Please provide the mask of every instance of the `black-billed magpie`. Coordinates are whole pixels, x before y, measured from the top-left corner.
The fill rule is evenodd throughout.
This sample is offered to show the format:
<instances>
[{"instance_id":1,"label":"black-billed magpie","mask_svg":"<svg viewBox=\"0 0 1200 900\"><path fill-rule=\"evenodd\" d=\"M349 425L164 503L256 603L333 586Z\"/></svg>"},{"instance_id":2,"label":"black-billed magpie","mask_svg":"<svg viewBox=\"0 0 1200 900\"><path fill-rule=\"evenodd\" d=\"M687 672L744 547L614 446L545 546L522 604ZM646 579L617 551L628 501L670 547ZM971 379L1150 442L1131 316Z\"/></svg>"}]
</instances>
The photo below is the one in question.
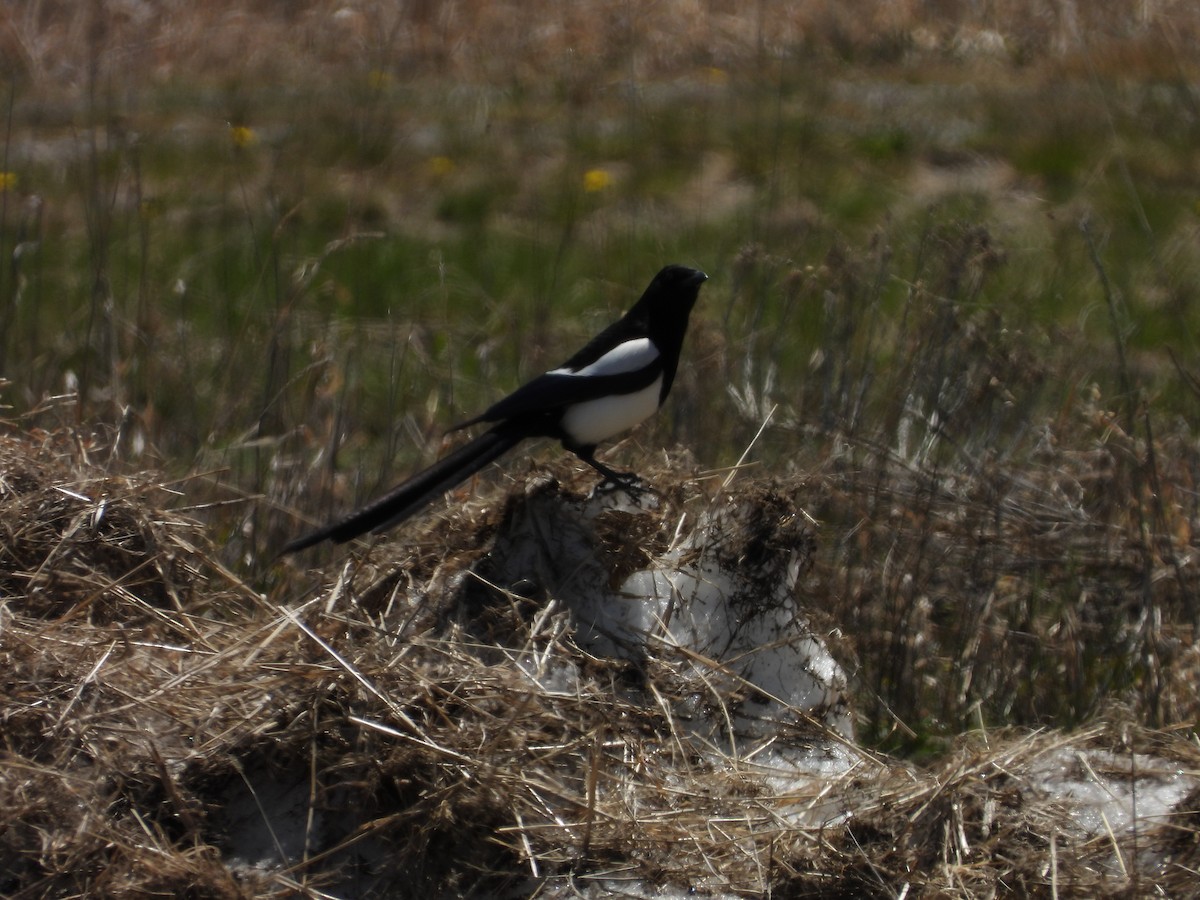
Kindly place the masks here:
<instances>
[{"instance_id":1,"label":"black-billed magpie","mask_svg":"<svg viewBox=\"0 0 1200 900\"><path fill-rule=\"evenodd\" d=\"M368 505L338 521L288 543L280 553L293 553L328 539L340 544L370 531L379 532L399 524L436 497L447 492L527 438L552 437L619 487L632 488L637 477L629 473L618 473L596 460L593 454L600 443L642 422L656 411L667 396L675 376L689 316L707 275L696 269L671 264L657 274L636 304L619 320L608 327L561 365L535 378L477 416L453 427L451 431L482 423L492 423L491 428Z\"/></svg>"}]
</instances>

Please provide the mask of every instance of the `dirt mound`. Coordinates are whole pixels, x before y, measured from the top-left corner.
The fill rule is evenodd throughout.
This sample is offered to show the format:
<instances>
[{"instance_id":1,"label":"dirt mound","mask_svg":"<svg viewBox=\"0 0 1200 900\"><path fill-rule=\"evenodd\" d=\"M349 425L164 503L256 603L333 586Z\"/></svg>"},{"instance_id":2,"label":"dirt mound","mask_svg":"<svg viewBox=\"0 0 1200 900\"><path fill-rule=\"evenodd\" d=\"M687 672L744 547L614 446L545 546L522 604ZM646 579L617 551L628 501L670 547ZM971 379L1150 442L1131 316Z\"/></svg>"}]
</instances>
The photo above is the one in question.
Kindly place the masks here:
<instances>
[{"instance_id":1,"label":"dirt mound","mask_svg":"<svg viewBox=\"0 0 1200 900\"><path fill-rule=\"evenodd\" d=\"M5 438L0 483L0 662L6 682L0 698L0 893L15 897L164 893L190 897L307 896L601 896L885 895L923 889L941 896L991 896L998 890L1071 896L1183 890L1196 866L1200 754L1184 737L1126 726L1064 734L974 736L925 769L872 754L851 743L841 672L808 619L802 588L815 546L798 483L760 483L723 493L667 470L652 474L665 495L642 508L614 495L588 497L566 468L535 474L498 502L466 504L365 552L341 555L301 599L295 569L280 576L274 599L232 576L216 562L195 521L170 509L178 493L150 477L116 477L90 465L79 442L49 436L39 442ZM821 691L781 696L803 671Z\"/></svg>"}]
</instances>

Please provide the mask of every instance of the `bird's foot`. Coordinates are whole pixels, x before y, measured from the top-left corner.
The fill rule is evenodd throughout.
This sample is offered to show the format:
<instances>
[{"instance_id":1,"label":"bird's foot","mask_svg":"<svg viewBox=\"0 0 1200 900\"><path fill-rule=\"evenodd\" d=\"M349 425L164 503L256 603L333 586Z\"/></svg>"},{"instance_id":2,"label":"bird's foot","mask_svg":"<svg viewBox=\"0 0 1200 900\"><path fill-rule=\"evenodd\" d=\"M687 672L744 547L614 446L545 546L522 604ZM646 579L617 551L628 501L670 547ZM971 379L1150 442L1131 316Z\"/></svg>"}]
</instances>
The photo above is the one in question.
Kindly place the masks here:
<instances>
[{"instance_id":1,"label":"bird's foot","mask_svg":"<svg viewBox=\"0 0 1200 900\"><path fill-rule=\"evenodd\" d=\"M642 482L641 478L636 473L630 472L611 472L610 474L606 474L602 481L597 484L593 491L594 495L610 493L620 491L625 493L635 502L639 503L644 496L648 495L661 496L659 492L651 486Z\"/></svg>"}]
</instances>

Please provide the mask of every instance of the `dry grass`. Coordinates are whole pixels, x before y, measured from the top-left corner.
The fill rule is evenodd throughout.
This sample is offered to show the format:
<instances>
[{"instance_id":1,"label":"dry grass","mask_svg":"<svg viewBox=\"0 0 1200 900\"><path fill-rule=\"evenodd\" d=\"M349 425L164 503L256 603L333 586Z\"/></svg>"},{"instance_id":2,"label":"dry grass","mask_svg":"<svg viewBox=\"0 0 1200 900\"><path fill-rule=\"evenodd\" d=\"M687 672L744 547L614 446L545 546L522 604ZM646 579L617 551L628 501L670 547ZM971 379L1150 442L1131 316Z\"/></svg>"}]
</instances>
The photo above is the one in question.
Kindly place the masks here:
<instances>
[{"instance_id":1,"label":"dry grass","mask_svg":"<svg viewBox=\"0 0 1200 900\"><path fill-rule=\"evenodd\" d=\"M1191 896L1200 866L1197 544L1200 462L1193 433L1157 406L1164 384L1196 408L1189 362L1174 370L1150 339L1126 350L1122 301L1157 335L1153 304L1191 309L1191 219L1136 243L1097 248L1076 226L1087 198L1037 206L1064 172L1092 183L1109 163L1076 174L1068 136L1113 112L1069 89L1036 108L1047 84L1141 78L1168 132L1194 111L1196 4L781 2L287 4L106 2L13 4L0 11L0 68L13 78L14 135L33 133L29 182L2 196L12 237L0 321L8 397L35 411L0 434L0 887L4 896L565 896L652 893L792 897ZM665 509L609 518L595 534L601 575L613 582L653 560L698 513L729 501L809 562L795 599L851 675L860 747L796 710L772 739L731 745L694 726L697 709L726 716L748 693L727 670L661 651L631 664L583 651L553 578L580 569L523 565L514 523L550 506L569 518L582 483L573 467L523 464L494 497L478 484L392 541L269 567L263 560L295 527L296 514L343 510L434 446L447 416L520 368L558 362L544 298L563 286L546 261L588 227L622 235L578 248L598 267L581 275L615 309L640 277L642 231L674 231L682 211L724 274L689 340L689 364L649 447L681 442L722 462L769 418L755 457L794 468L774 479L695 472L680 456L651 472ZM982 83L999 70L1018 90L999 123L1044 117L1017 164L973 145L932 150L907 177L978 175L1028 232L973 219L878 226L864 246L825 234L841 221L797 187L774 206L775 177L793 169L758 153L778 109L782 154L814 162L806 100L787 80L822 83L826 61L838 81ZM698 105L718 118L759 103L727 146L684 129L709 154L657 203L635 190L606 220L533 217L579 165L607 161L616 180L639 167L574 123L623 116L631 140L672 158L693 90L732 83L738 90ZM318 283L316 269L382 222L390 232L464 233L468 253L508 229L545 235L523 275L502 267L480 282L443 258ZM947 94L919 91L814 106L855 126L833 130L816 178L890 185L889 148L904 156L905 119ZM435 347L512 326L508 290L539 298L505 358L491 343L451 360ZM314 248L277 239L328 196L305 191L310 178L362 198L314 231ZM352 300L400 273L410 278L397 319L363 321ZM1188 188L1191 169L1111 136L1127 188L1145 162ZM1132 787L1132 823L1081 820L1079 796ZM459 143L496 182L412 171ZM1086 243L1108 296L1073 270L1041 272L1031 249L1080 256ZM1112 336L1043 313L1069 290L1071 310L1106 302ZM169 470L232 469L178 481L125 467L160 450ZM232 277L224 246L253 249L246 283ZM516 198L493 218L471 206L498 189ZM88 239L77 253L48 226L31 257L44 218ZM229 147L248 109L261 145ZM744 558L785 548L743 533ZM219 245L165 225L208 222ZM139 246L138 262L117 262L114 233ZM630 84L662 126L644 133ZM73 267L83 274L60 290L44 274ZM400 130L415 142L381 166ZM946 188L916 185L914 208ZM237 315L262 300L263 318L247 325ZM405 104L445 106L446 122ZM229 323L203 335L206 315Z\"/></svg>"},{"instance_id":2,"label":"dry grass","mask_svg":"<svg viewBox=\"0 0 1200 900\"><path fill-rule=\"evenodd\" d=\"M1134 767L1147 779L1198 777L1200 754L1181 734L1124 724L1065 734L975 736L923 769L864 753L815 725L792 729L766 747L721 751L680 719L685 697L710 689L668 655L635 665L582 654L554 597L535 600L480 580L488 552L526 501L520 483L505 504L471 502L364 556L349 556L305 600L273 601L219 568L193 520L164 508L179 503L175 488L108 474L88 460L103 454L66 433L3 440L4 599L0 609L0 663L6 673L0 815L0 890L12 897L165 893L191 897L301 896L570 896L573 889L607 894L646 885L695 886L721 895L830 896L991 896L996 890L1069 897L1181 890L1197 866L1195 789L1170 818L1096 836L1072 823L1043 773L1066 765ZM607 530L603 554L619 569L678 525L678 511L709 502L699 484L656 471L672 500L635 528ZM569 508L576 473L557 470L566 488L537 474L525 487ZM778 753L785 745L814 761L823 778L797 773ZM812 500L813 487L776 485L765 496ZM303 573L288 570L286 593L296 598ZM733 496L754 498L758 489L747 483Z\"/></svg>"},{"instance_id":3,"label":"dry grass","mask_svg":"<svg viewBox=\"0 0 1200 900\"><path fill-rule=\"evenodd\" d=\"M408 77L425 74L473 80L561 77L560 59L568 53L580 63L571 81L574 91L595 90L597 73L649 79L709 65L735 69L758 66L763 58L799 48L841 59L890 62L914 55L951 60L974 56L1013 59L1026 63L1054 60L1077 66L1107 60L1116 73L1157 71L1174 76L1200 30L1200 16L1190 2L1046 4L1025 0L985 5L948 0L934 4L878 0L848 8L831 0L766 0L755 5L751 15L738 3L665 0L651 4L600 2L577 4L480 3L475 0L436 3L320 2L264 6L226 0L201 5L95 2L83 16L72 3L28 3L6 11L0 22L0 48L6 69L45 82L79 85L114 73L162 81L183 75L220 75L229 82L245 78L277 81L297 73L344 72L347 66L371 66ZM302 48L298 54L278 54L278 47ZM118 53L97 55L98 47L118 48Z\"/></svg>"},{"instance_id":4,"label":"dry grass","mask_svg":"<svg viewBox=\"0 0 1200 900\"><path fill-rule=\"evenodd\" d=\"M884 729L893 714L907 727L955 732L978 721L1079 724L1102 712L1117 699L1132 706L1142 722L1163 724L1195 721L1198 695L1180 680L1162 678L1194 646L1198 587L1192 524L1196 461L1192 442L1183 435L1167 437L1152 450L1121 458L1124 435L1106 415L1088 442L1088 427L1072 436L1084 446L1056 446L1048 429L1036 459L1019 463L984 458L978 466L915 463L877 445L827 461L824 473L811 475L815 514L824 519L836 545L819 560L814 591L835 598L832 612L862 664L859 674L883 702L868 715ZM1158 494L1146 487L1145 460L1153 459Z\"/></svg>"}]
</instances>

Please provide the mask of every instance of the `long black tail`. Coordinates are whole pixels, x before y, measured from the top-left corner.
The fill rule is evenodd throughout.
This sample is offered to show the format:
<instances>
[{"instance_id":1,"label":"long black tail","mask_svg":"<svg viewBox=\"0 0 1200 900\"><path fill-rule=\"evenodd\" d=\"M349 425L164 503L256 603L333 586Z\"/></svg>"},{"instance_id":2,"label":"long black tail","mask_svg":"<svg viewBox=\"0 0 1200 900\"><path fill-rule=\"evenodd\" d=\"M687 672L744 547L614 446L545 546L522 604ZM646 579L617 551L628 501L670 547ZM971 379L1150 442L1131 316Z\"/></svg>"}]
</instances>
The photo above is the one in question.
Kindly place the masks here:
<instances>
[{"instance_id":1,"label":"long black tail","mask_svg":"<svg viewBox=\"0 0 1200 900\"><path fill-rule=\"evenodd\" d=\"M290 542L280 551L280 555L300 551L328 539L342 544L369 531L379 532L396 525L414 514L432 500L450 490L513 448L524 437L500 426L480 435L398 486L382 497L336 522Z\"/></svg>"}]
</instances>

